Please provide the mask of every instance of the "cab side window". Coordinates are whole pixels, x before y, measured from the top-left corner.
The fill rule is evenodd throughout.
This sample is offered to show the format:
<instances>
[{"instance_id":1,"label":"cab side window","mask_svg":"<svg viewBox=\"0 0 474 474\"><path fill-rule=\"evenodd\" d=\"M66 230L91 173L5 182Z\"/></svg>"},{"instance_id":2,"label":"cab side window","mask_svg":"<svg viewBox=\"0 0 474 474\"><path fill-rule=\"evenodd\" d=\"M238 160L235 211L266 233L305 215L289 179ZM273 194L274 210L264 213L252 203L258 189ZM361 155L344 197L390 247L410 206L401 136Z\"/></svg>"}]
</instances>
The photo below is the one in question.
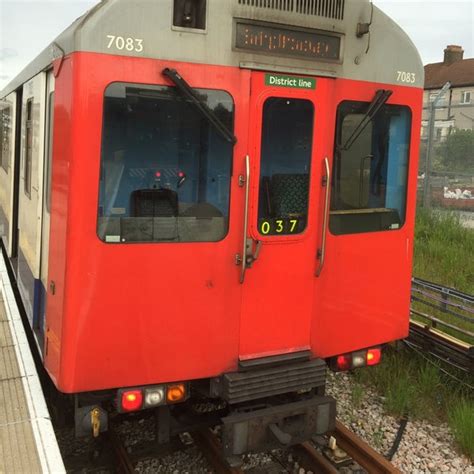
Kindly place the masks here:
<instances>
[{"instance_id":1,"label":"cab side window","mask_svg":"<svg viewBox=\"0 0 474 474\"><path fill-rule=\"evenodd\" d=\"M375 116L354 136L354 132L364 119L369 103L347 101L340 104L337 115L335 157L333 170L330 227L332 233L337 235L400 229L404 225L405 219L411 120L411 112L408 107L392 105L384 105Z\"/></svg>"}]
</instances>

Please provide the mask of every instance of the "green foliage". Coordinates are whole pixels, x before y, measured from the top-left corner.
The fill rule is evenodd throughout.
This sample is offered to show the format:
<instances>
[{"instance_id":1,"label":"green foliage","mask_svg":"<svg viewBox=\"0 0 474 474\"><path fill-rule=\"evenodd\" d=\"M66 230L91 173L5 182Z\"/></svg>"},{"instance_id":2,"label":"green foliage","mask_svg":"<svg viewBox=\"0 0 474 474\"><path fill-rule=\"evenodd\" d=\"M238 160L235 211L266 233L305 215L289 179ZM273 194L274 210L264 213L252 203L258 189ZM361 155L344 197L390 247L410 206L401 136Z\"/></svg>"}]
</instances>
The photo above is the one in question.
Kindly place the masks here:
<instances>
[{"instance_id":1,"label":"green foliage","mask_svg":"<svg viewBox=\"0 0 474 474\"><path fill-rule=\"evenodd\" d=\"M474 293L474 230L463 228L455 214L441 214L420 208L417 212L417 218L415 232L415 246L413 275L472 294Z\"/></svg>"},{"instance_id":2,"label":"green foliage","mask_svg":"<svg viewBox=\"0 0 474 474\"><path fill-rule=\"evenodd\" d=\"M461 399L448 408L448 418L449 424L454 433L457 440L464 452L472 459L474 458L474 401L467 399Z\"/></svg>"},{"instance_id":3,"label":"green foliage","mask_svg":"<svg viewBox=\"0 0 474 474\"><path fill-rule=\"evenodd\" d=\"M439 162L443 168L450 171L467 172L474 171L474 130L462 130L456 129L447 137L446 141L439 145L436 150L437 159L434 160Z\"/></svg>"},{"instance_id":4,"label":"green foliage","mask_svg":"<svg viewBox=\"0 0 474 474\"><path fill-rule=\"evenodd\" d=\"M355 410L356 409L360 408L365 392L364 388L359 384L354 384L351 394L352 402L352 406Z\"/></svg>"},{"instance_id":5,"label":"green foliage","mask_svg":"<svg viewBox=\"0 0 474 474\"><path fill-rule=\"evenodd\" d=\"M371 385L383 396L385 407L388 412L398 417L406 415L410 418L426 419L433 422L449 421L454 435L458 443L465 453L474 458L474 405L473 394L468 389L461 386L455 380L443 375L436 363L428 361L411 350L395 350L388 348L384 353L382 363L377 366L358 370L353 373L356 382ZM474 377L461 373L455 374L468 384L474 384Z\"/></svg>"}]
</instances>

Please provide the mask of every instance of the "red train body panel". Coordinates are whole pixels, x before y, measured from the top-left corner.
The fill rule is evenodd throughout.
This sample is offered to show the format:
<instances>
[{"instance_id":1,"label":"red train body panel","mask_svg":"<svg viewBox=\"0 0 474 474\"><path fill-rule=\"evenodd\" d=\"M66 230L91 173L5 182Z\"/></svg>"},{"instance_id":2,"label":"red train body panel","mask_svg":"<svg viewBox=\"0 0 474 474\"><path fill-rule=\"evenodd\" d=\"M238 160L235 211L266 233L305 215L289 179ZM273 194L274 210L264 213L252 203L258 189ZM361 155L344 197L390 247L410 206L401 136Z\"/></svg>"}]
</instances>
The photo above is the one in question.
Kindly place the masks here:
<instances>
[{"instance_id":1,"label":"red train body panel","mask_svg":"<svg viewBox=\"0 0 474 474\"><path fill-rule=\"evenodd\" d=\"M324 358L401 338L407 335L413 234L421 90L396 86L388 103L410 106L412 119L408 206L405 225L397 231L338 236L327 233L327 260L320 278L315 277L317 251L320 245L324 192L321 186L323 157L333 155L337 104L344 100L369 101L383 85L340 79L318 78L315 90L291 90L264 85L264 73L228 67L207 66L76 52L65 60L57 82L55 111L59 123L55 130L51 232L55 237L50 252L50 279L55 283L55 296L48 299L46 367L61 390L70 393L124 386L143 385L170 380L188 380L210 377L236 369L239 360L310 349L315 356ZM235 104L235 133L239 138L234 150L231 190L229 232L221 242L203 243L109 245L97 239L97 218L103 100L105 88L113 82L169 85L160 72L166 67L174 67L185 77L193 77L192 87L225 90L231 94ZM251 181L249 222L251 236L264 242L258 261L247 271L245 285L239 283L240 268L234 262L241 245L243 229L244 193L237 180L244 171L246 154L251 157L251 176L259 175L261 105L267 97L305 98L314 104L315 113L308 228L299 236L261 237L256 227L258 180Z\"/></svg>"},{"instance_id":2,"label":"red train body panel","mask_svg":"<svg viewBox=\"0 0 474 474\"><path fill-rule=\"evenodd\" d=\"M106 0L83 15L0 94L0 240L16 278L27 320L53 384L74 406L76 435L91 435L106 430L108 413L156 409L161 445L177 433L222 422L226 456L280 445L285 438L294 444L334 429L335 400L325 395L326 367L344 371L380 362L381 346L408 335L410 291L424 70L415 47L397 25L367 0L317 0L265 3L248 0L164 0L157 2ZM204 414L195 408L203 403L214 408Z\"/></svg>"}]
</instances>

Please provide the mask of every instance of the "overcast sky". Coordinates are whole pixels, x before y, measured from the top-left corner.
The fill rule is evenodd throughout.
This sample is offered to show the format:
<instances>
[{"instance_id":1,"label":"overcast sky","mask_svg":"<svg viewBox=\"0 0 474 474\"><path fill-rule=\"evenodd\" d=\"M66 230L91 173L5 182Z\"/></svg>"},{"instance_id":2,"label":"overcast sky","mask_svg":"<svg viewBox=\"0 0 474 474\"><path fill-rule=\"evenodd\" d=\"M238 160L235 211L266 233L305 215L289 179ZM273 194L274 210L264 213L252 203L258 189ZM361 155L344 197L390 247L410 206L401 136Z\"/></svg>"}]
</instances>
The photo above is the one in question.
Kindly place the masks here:
<instances>
[{"instance_id":1,"label":"overcast sky","mask_svg":"<svg viewBox=\"0 0 474 474\"><path fill-rule=\"evenodd\" d=\"M61 32L83 13L97 2L97 0L0 0L0 91L27 64ZM373 2L398 22L410 36L420 51L425 64L442 61L444 47L449 44L459 44L465 48L465 57L473 57L474 40L473 35L474 11L474 0L375 0Z\"/></svg>"}]
</instances>

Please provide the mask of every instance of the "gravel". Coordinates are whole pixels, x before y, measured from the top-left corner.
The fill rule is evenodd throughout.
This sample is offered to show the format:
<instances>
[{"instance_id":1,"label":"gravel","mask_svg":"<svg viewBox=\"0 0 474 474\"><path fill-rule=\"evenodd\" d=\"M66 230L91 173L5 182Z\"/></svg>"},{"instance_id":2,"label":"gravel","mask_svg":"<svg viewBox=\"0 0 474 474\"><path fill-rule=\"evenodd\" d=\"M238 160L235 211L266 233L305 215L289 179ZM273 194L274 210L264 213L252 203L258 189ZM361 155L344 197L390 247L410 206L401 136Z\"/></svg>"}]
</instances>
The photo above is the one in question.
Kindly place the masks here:
<instances>
[{"instance_id":1,"label":"gravel","mask_svg":"<svg viewBox=\"0 0 474 474\"><path fill-rule=\"evenodd\" d=\"M456 452L454 438L447 424L432 424L426 421L416 420L409 420L402 438L399 448L392 461L395 466L405 473L474 473L474 466L468 458ZM351 394L354 387L354 383L350 375L345 373L329 373L327 393L335 398L338 403L338 418L375 449L382 453L387 453L391 448L400 424L398 420L384 412L383 403L383 398L366 386L357 408L353 407Z\"/></svg>"}]
</instances>

